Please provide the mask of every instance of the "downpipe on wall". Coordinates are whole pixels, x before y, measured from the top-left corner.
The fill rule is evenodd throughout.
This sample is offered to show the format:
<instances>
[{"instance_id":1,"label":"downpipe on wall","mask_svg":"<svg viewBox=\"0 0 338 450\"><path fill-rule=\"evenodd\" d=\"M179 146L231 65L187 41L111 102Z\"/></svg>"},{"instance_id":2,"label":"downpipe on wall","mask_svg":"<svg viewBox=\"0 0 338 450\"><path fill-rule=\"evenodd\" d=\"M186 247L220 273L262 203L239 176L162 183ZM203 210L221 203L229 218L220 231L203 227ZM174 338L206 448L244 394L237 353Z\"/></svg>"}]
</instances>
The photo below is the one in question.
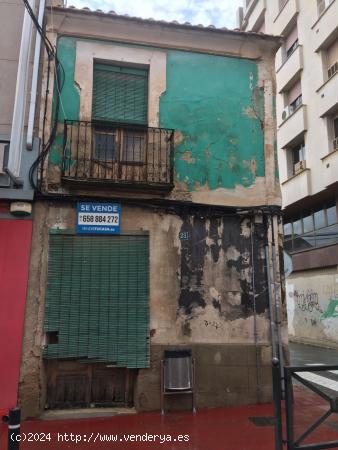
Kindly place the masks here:
<instances>
[{"instance_id":1,"label":"downpipe on wall","mask_svg":"<svg viewBox=\"0 0 338 450\"><path fill-rule=\"evenodd\" d=\"M41 48L41 37L40 33L36 32L34 57L31 87L31 93L30 100L28 121L27 136L27 149L31 150L33 145L33 132L35 115L37 92L37 88L39 68ZM38 23L42 28L44 14L45 4L45 0L40 0L38 16Z\"/></svg>"},{"instance_id":2,"label":"downpipe on wall","mask_svg":"<svg viewBox=\"0 0 338 450\"><path fill-rule=\"evenodd\" d=\"M280 295L281 285L278 274L279 266L277 259L279 256L279 248L276 249L276 240L278 248L278 235L276 236L276 231L278 234L278 217L275 215L267 215L267 243L265 247L265 251L267 266L267 277L269 289L269 298L270 320L271 331L272 351L272 357L276 358L280 361L282 378L283 376L283 354L281 328L282 319L281 306L281 299Z\"/></svg>"},{"instance_id":3,"label":"downpipe on wall","mask_svg":"<svg viewBox=\"0 0 338 450\"><path fill-rule=\"evenodd\" d=\"M272 370L273 392L275 423L275 450L283 450L282 418L281 401L285 396L283 379L284 381L283 353L281 331L281 300L280 291L281 287L279 271L280 267L278 260L279 254L278 225L278 216L269 214L266 221L267 239L265 250L269 299L270 321L272 349Z\"/></svg>"},{"instance_id":4,"label":"downpipe on wall","mask_svg":"<svg viewBox=\"0 0 338 450\"><path fill-rule=\"evenodd\" d=\"M255 275L254 250L254 236L255 230L254 221L255 217L254 214L251 218L251 251L252 273L252 294L253 300L254 322L254 332L253 330L256 358L256 382L257 398L260 403L261 397L261 369L260 365L258 337L257 322L256 298Z\"/></svg>"},{"instance_id":5,"label":"downpipe on wall","mask_svg":"<svg viewBox=\"0 0 338 450\"><path fill-rule=\"evenodd\" d=\"M11 133L8 165L6 171L13 180L15 184L20 185L23 183L20 179L20 173L22 152L24 123L28 76L32 29L33 24L29 15L25 7L20 48L17 76L15 97ZM34 10L35 4L35 0L29 0L30 5Z\"/></svg>"},{"instance_id":6,"label":"downpipe on wall","mask_svg":"<svg viewBox=\"0 0 338 450\"><path fill-rule=\"evenodd\" d=\"M277 327L277 338L279 354L279 359L281 367L281 374L282 382L284 379L284 359L283 355L282 334L281 332L282 318L281 287L280 274L280 255L279 250L278 227L278 218L275 214L272 219L272 259L274 276L275 294L276 321ZM284 387L282 387L282 393L284 399ZM284 386L284 383L281 385Z\"/></svg>"}]
</instances>

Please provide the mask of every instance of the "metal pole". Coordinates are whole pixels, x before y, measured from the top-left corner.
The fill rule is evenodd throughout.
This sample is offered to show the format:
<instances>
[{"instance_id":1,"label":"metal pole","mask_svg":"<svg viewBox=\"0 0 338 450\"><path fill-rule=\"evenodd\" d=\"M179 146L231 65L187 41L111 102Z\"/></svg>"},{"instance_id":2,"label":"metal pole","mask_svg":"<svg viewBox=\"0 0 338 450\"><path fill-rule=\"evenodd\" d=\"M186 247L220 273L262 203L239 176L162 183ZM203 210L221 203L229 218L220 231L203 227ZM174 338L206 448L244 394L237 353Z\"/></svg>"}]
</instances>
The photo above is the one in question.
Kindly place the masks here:
<instances>
[{"instance_id":1,"label":"metal pole","mask_svg":"<svg viewBox=\"0 0 338 450\"><path fill-rule=\"evenodd\" d=\"M271 218L272 232L272 260L274 273L275 289L275 297L276 319L277 332L279 351L279 357L281 368L281 376L283 381L284 375L284 361L282 343L281 329L282 321L282 317L281 290L280 276L279 253L278 226L278 222L276 214ZM282 384L282 398L284 398L284 390Z\"/></svg>"},{"instance_id":2,"label":"metal pole","mask_svg":"<svg viewBox=\"0 0 338 450\"><path fill-rule=\"evenodd\" d=\"M261 400L261 368L259 354L258 332L257 325L257 318L256 297L255 276L254 253L254 216L252 216L250 225L251 229L251 254L252 276L252 287L253 307L254 315L253 330L255 347L256 359L256 390L258 402L262 401Z\"/></svg>"},{"instance_id":3,"label":"metal pole","mask_svg":"<svg viewBox=\"0 0 338 450\"><path fill-rule=\"evenodd\" d=\"M275 425L275 450L283 450L282 425L281 399L281 384L280 367L280 363L278 358L272 358L272 370L273 392L274 407Z\"/></svg>"},{"instance_id":4,"label":"metal pole","mask_svg":"<svg viewBox=\"0 0 338 450\"><path fill-rule=\"evenodd\" d=\"M20 424L21 412L20 408L16 407L9 411L8 430L8 450L19 450L20 440L19 442L20 436Z\"/></svg>"},{"instance_id":5,"label":"metal pole","mask_svg":"<svg viewBox=\"0 0 338 450\"><path fill-rule=\"evenodd\" d=\"M269 297L269 301L270 323L271 334L272 350L272 358L278 358L278 353L279 349L277 346L277 334L275 318L275 314L273 300L273 294L271 276L271 272L272 270L270 262L269 248L267 244L265 247L265 252L267 272L268 291Z\"/></svg>"},{"instance_id":6,"label":"metal pole","mask_svg":"<svg viewBox=\"0 0 338 450\"><path fill-rule=\"evenodd\" d=\"M284 372L285 392L285 406L286 422L287 444L287 450L294 450L294 446L293 423L293 402L292 381L290 372L286 368Z\"/></svg>"}]
</instances>

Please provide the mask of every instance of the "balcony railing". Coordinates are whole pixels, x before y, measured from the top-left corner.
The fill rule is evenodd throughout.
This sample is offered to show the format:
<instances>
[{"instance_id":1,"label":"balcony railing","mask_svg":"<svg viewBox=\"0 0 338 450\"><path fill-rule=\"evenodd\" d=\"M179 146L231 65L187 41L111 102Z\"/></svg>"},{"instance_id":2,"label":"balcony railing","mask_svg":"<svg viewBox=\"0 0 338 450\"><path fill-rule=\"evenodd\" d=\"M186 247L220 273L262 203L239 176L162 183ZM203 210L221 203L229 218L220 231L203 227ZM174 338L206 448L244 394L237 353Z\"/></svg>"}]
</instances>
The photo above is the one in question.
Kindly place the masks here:
<instances>
[{"instance_id":1,"label":"balcony railing","mask_svg":"<svg viewBox=\"0 0 338 450\"><path fill-rule=\"evenodd\" d=\"M62 181L95 184L109 184L123 186L134 186L170 190L173 186L173 166L174 130L170 129L142 127L138 126L109 123L100 123L85 121L71 121L67 120L64 124L64 146L62 166Z\"/></svg>"}]
</instances>

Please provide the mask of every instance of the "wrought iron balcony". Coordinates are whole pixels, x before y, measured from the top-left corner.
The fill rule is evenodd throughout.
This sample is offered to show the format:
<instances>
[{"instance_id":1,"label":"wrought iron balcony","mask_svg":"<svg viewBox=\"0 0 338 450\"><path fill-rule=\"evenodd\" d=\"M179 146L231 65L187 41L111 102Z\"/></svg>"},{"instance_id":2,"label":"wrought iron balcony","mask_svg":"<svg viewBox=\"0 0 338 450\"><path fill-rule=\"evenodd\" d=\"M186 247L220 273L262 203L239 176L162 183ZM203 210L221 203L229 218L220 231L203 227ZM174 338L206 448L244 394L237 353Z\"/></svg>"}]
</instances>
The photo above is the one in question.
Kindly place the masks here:
<instances>
[{"instance_id":1,"label":"wrought iron balcony","mask_svg":"<svg viewBox=\"0 0 338 450\"><path fill-rule=\"evenodd\" d=\"M64 124L64 138L62 168L62 182L77 182L81 184L107 184L129 187L133 186L169 190L173 187L173 154L174 130L108 123L100 123L85 121L73 121L67 120Z\"/></svg>"}]
</instances>

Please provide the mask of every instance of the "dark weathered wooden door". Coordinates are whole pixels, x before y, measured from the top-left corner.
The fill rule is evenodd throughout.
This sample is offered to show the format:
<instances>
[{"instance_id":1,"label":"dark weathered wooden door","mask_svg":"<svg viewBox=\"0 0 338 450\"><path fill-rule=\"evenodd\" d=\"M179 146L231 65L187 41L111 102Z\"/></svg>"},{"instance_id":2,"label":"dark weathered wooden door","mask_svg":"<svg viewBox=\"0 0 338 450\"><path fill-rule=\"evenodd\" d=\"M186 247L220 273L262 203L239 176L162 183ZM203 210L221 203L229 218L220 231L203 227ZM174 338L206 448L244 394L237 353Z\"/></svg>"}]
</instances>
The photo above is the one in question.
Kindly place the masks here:
<instances>
[{"instance_id":1,"label":"dark weathered wooden door","mask_svg":"<svg viewBox=\"0 0 338 450\"><path fill-rule=\"evenodd\" d=\"M47 366L47 394L46 409L82 408L91 407L132 406L133 398L133 371L128 369L109 367L102 364L84 364L77 361L48 361Z\"/></svg>"}]
</instances>

